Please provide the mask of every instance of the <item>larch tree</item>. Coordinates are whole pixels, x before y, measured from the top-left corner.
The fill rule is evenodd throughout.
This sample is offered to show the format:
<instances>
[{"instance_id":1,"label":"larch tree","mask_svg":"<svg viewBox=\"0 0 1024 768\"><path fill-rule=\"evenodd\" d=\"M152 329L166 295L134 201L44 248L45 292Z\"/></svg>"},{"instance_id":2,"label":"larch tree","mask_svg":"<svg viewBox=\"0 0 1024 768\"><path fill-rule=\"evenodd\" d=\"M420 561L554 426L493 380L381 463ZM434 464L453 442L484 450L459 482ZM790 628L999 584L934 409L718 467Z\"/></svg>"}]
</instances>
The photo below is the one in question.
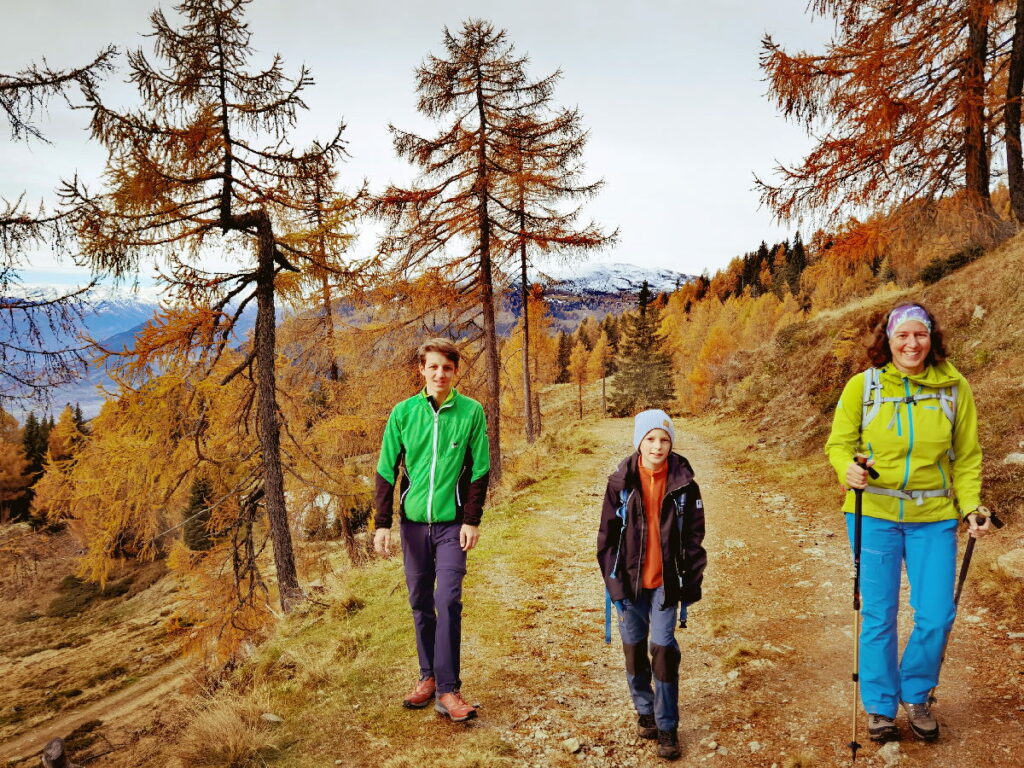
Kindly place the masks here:
<instances>
[{"instance_id":1,"label":"larch tree","mask_svg":"<svg viewBox=\"0 0 1024 768\"><path fill-rule=\"evenodd\" d=\"M602 388L602 401L601 412L602 416L607 414L606 380L611 371L611 366L614 359L614 354L611 347L607 332L602 326L600 334L591 351L588 360L588 379L593 380L601 379Z\"/></svg>"},{"instance_id":2,"label":"larch tree","mask_svg":"<svg viewBox=\"0 0 1024 768\"><path fill-rule=\"evenodd\" d=\"M519 282L523 307L527 306L529 293L528 268L539 254L559 256L564 259L584 257L587 252L609 246L615 242L618 231L606 235L594 221L578 226L583 201L595 195L603 185L603 181L583 182L583 154L589 134L583 130L578 110L562 109L550 115L550 98L546 97L528 114L514 120L509 127L507 148L499 162L504 170L502 178L508 189L495 200L506 214L498 218L510 251L517 256L519 264ZM538 435L532 407L532 383L528 364L531 342L529 315L525 314L523 346L524 425L527 442L532 444ZM551 78L555 80L561 75L557 71Z\"/></svg>"},{"instance_id":3,"label":"larch tree","mask_svg":"<svg viewBox=\"0 0 1024 768\"><path fill-rule=\"evenodd\" d=\"M760 62L769 82L769 93L784 115L802 125L816 140L816 145L798 166L778 165L779 184L757 181L763 201L784 221L812 212L834 223L844 212L866 207L895 207L904 200L938 198L960 192L981 224L991 227L995 216L990 197L989 143L1002 99L993 99L989 87L1005 63L1005 46L997 42L1009 26L1005 12L995 15L1001 3L996 0L967 0L958 3L924 0L894 3L877 0L812 0L811 13L836 17L836 35L824 53L788 52L766 35Z\"/></svg>"},{"instance_id":4,"label":"larch tree","mask_svg":"<svg viewBox=\"0 0 1024 768\"><path fill-rule=\"evenodd\" d=\"M136 346L136 367L159 364L162 359L184 356L208 373L229 343L233 326L246 307L256 302L256 325L247 355L223 379L225 383L242 374L251 382L261 457L260 500L269 521L281 606L287 612L305 596L298 582L284 494L280 439L281 425L275 387L275 288L280 275L325 267L311 239L289 238L288 221L308 213L310 181L329 174L345 153L340 129L330 140L300 152L288 146L287 137L304 105L303 91L314 82L305 67L289 78L278 55L262 70L251 69L251 34L243 18L249 0L184 0L175 7L184 22L176 29L160 9L151 14L155 55L163 64L153 63L142 49L127 54L131 81L137 86L142 103L137 109L119 111L106 105L95 88L86 90L92 134L108 151L104 192L95 195L77 180L65 184L63 198L75 208L82 249L93 267L121 277L133 273L143 261L162 257L166 266L162 274L175 304ZM253 254L253 261L233 270L206 267L206 259L215 246Z\"/></svg>"},{"instance_id":5,"label":"larch tree","mask_svg":"<svg viewBox=\"0 0 1024 768\"><path fill-rule=\"evenodd\" d=\"M507 198L508 152L518 126L549 100L555 76L533 81L526 75L527 58L517 56L505 32L480 19L466 21L457 35L444 29L444 56L430 56L416 71L419 112L443 124L439 133L427 139L391 126L396 152L420 169L420 179L409 189L392 186L379 196L373 210L387 222L390 231L381 241L382 254L397 259L397 267L405 274L437 269L466 292L480 312L487 396L485 404L491 459L491 481L496 482L501 478L500 399L500 361L495 319L495 284L500 285L502 258L509 253L509 235L503 227L513 203Z\"/></svg>"},{"instance_id":6,"label":"larch tree","mask_svg":"<svg viewBox=\"0 0 1024 768\"><path fill-rule=\"evenodd\" d=\"M611 413L620 416L631 415L648 408L670 409L674 394L672 378L672 362L665 337L661 331L660 307L652 299L647 281L643 282L638 298L637 312L624 315L622 319L622 334L616 366L617 371L612 382Z\"/></svg>"},{"instance_id":7,"label":"larch tree","mask_svg":"<svg viewBox=\"0 0 1024 768\"><path fill-rule=\"evenodd\" d=\"M583 416L583 387L587 383L589 374L588 365L589 354L582 342L577 341L573 348L570 356L569 373L570 381L577 385L578 401L578 416L581 420Z\"/></svg>"},{"instance_id":8,"label":"larch tree","mask_svg":"<svg viewBox=\"0 0 1024 768\"><path fill-rule=\"evenodd\" d=\"M28 462L23 444L22 432L13 416L0 408L0 523L5 523L13 517L12 513L17 509L16 502L20 501L31 483L32 478L28 471Z\"/></svg>"},{"instance_id":9,"label":"larch tree","mask_svg":"<svg viewBox=\"0 0 1024 768\"><path fill-rule=\"evenodd\" d=\"M75 242L64 212L59 210L47 212L44 205L30 206L22 191L0 190L0 401L33 399L46 402L50 389L75 379L86 369L88 349L74 338L80 326L83 297L92 284L66 293L54 293L25 288L19 275L34 250L45 248L55 255L66 258L75 256ZM11 141L47 141L36 117L45 111L50 100L66 94L67 89L77 86L94 87L100 77L112 69L115 50L108 47L85 66L63 70L33 64L14 74L0 73L0 110L9 125Z\"/></svg>"}]
</instances>

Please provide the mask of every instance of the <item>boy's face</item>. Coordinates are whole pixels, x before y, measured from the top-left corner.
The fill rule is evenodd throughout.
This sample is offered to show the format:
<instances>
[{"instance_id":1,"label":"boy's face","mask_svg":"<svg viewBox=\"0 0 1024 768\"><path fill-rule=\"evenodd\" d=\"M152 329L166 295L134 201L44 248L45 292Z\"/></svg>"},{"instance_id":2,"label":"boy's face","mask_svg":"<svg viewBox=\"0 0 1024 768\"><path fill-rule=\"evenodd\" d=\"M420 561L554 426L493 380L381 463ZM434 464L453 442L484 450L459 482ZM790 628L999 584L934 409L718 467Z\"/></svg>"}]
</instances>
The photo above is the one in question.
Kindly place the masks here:
<instances>
[{"instance_id":1,"label":"boy's face","mask_svg":"<svg viewBox=\"0 0 1024 768\"><path fill-rule=\"evenodd\" d=\"M672 443L670 436L664 429L656 428L647 433L641 441L639 449L642 461L645 467L650 470L660 469L666 462L671 451Z\"/></svg>"},{"instance_id":2,"label":"boy's face","mask_svg":"<svg viewBox=\"0 0 1024 768\"><path fill-rule=\"evenodd\" d=\"M427 394L433 397L439 406L447 398L452 388L454 378L457 372L457 366L453 361L436 351L428 351L425 355L425 360L418 370L424 379Z\"/></svg>"}]
</instances>

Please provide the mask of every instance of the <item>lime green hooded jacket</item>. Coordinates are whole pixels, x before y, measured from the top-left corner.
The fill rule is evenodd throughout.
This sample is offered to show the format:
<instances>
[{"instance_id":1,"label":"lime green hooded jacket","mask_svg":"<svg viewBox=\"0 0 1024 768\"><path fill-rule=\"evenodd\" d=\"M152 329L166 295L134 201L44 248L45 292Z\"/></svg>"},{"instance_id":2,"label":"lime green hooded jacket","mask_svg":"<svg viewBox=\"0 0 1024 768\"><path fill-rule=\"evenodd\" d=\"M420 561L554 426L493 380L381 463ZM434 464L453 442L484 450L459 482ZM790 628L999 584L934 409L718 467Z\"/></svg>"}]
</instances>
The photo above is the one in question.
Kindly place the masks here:
<instances>
[{"instance_id":1,"label":"lime green hooded jacket","mask_svg":"<svg viewBox=\"0 0 1024 768\"><path fill-rule=\"evenodd\" d=\"M890 489L910 490L955 489L955 499L943 497L909 500L867 493L863 493L863 515L901 522L930 522L952 519L974 512L980 504L982 454L977 435L977 412L972 392L966 379L950 362L946 361L915 375L904 375L890 363L879 370L883 397L906 397L957 385L956 421L952 424L936 400L925 400L910 404L903 402L885 402L861 434L865 373L856 374L846 385L838 403L825 451L842 484L846 485L845 474L856 453L861 453L873 459L880 478L868 480L870 485ZM844 512L854 512L854 492L848 489L843 507Z\"/></svg>"}]
</instances>

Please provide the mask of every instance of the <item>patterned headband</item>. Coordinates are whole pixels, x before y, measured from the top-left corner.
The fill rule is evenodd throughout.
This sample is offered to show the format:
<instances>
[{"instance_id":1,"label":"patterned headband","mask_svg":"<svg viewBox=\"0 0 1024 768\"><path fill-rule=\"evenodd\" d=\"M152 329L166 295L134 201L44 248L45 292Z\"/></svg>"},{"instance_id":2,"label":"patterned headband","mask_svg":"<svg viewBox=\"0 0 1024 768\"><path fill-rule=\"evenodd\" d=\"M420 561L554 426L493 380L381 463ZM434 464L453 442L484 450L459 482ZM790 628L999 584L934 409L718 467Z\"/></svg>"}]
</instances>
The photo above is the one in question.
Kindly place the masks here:
<instances>
[{"instance_id":1,"label":"patterned headband","mask_svg":"<svg viewBox=\"0 0 1024 768\"><path fill-rule=\"evenodd\" d=\"M910 321L917 321L923 324L930 333L932 329L932 321L925 309L919 305L913 304L899 305L891 313L886 328L886 333L887 337L891 337L898 329L903 324Z\"/></svg>"}]
</instances>

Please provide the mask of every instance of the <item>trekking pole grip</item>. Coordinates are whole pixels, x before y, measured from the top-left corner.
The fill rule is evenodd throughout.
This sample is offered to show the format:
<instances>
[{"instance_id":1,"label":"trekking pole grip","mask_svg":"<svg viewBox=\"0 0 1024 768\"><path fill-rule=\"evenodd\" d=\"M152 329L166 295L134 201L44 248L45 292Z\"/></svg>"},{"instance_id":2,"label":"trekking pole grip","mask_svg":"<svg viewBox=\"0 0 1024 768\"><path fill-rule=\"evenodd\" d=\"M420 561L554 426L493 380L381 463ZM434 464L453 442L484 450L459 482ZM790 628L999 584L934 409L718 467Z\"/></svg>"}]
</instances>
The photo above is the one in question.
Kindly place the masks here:
<instances>
[{"instance_id":1,"label":"trekking pole grip","mask_svg":"<svg viewBox=\"0 0 1024 768\"><path fill-rule=\"evenodd\" d=\"M993 512L991 512L987 515L983 515L978 512L968 513L973 514L983 520L989 520L994 528L999 529L1004 526L1004 522Z\"/></svg>"},{"instance_id":2,"label":"trekking pole grip","mask_svg":"<svg viewBox=\"0 0 1024 768\"><path fill-rule=\"evenodd\" d=\"M867 470L868 474L872 479L876 479L879 477L879 473L874 468L874 467L867 464L868 457L857 455L855 458L855 463Z\"/></svg>"}]
</instances>

